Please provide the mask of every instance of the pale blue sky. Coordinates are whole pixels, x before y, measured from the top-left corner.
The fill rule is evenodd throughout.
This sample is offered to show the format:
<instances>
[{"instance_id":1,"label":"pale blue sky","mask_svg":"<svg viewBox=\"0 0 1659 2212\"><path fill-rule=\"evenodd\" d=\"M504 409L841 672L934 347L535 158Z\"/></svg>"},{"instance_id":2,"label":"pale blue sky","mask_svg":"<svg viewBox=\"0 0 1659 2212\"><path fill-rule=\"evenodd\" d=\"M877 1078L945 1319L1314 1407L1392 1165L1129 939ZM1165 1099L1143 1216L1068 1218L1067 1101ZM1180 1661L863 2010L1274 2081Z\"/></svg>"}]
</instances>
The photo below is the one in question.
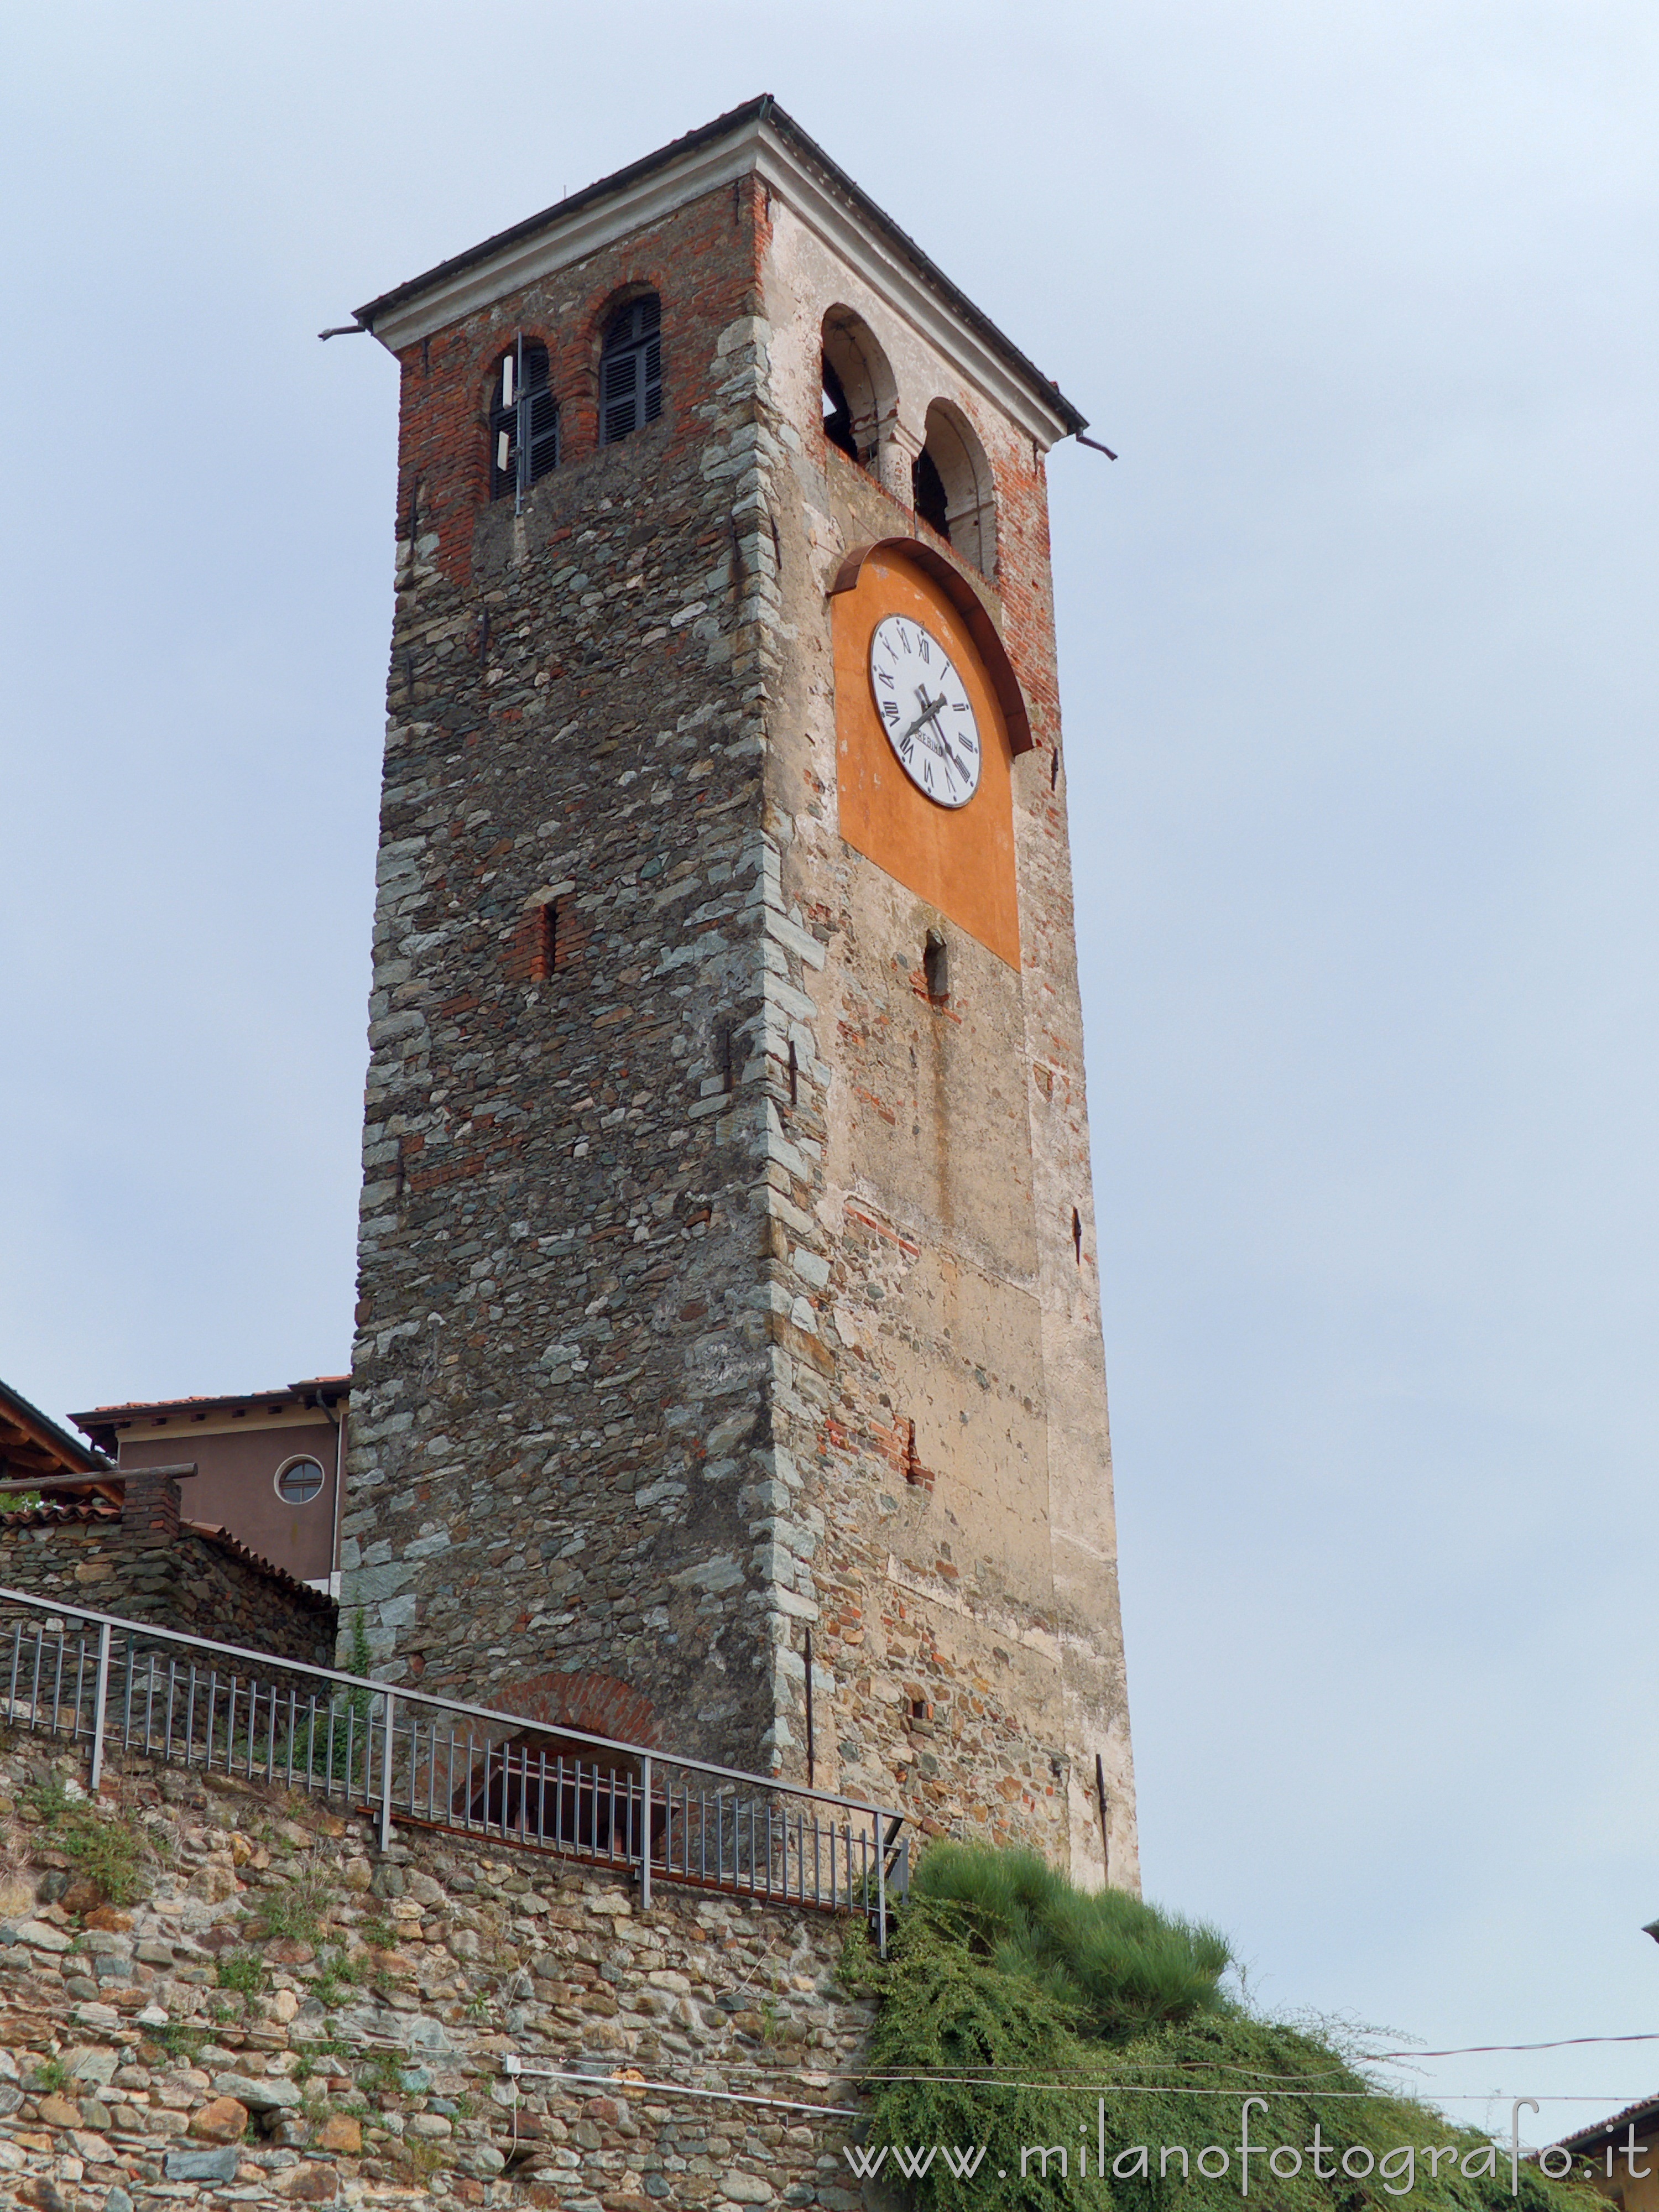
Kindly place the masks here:
<instances>
[{"instance_id":1,"label":"pale blue sky","mask_svg":"<svg viewBox=\"0 0 1659 2212\"><path fill-rule=\"evenodd\" d=\"M1231 1931L1263 1999L1389 2024L1438 2046L1659 2029L1659 1781L1654 1775L1654 963L1656 17L1620 0L1055 6L525 5L70 5L0 25L0 216L9 313L0 360L0 649L4 656L0 1374L58 1415L93 1400L258 1386L343 1364L347 1354L380 700L390 614L395 371L369 341L315 342L359 301L769 88L1076 399L1121 461L1063 447L1050 467L1126 1614L1148 1891ZM1555 2124L1659 2087L1659 2045L1445 2062L1429 2075L1444 2090L1583 2095Z\"/></svg>"}]
</instances>

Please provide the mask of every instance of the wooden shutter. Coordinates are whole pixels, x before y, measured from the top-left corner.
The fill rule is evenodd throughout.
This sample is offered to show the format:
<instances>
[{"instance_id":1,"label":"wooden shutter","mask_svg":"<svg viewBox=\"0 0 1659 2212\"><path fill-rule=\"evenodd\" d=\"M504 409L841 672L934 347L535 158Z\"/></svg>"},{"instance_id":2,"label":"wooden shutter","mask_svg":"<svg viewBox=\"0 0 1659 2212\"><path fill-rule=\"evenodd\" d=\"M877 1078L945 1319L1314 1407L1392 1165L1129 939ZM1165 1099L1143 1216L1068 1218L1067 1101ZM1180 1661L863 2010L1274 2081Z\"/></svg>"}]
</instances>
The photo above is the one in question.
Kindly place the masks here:
<instances>
[{"instance_id":1,"label":"wooden shutter","mask_svg":"<svg viewBox=\"0 0 1659 2212\"><path fill-rule=\"evenodd\" d=\"M605 444L618 441L661 414L662 373L659 300L652 294L624 307L612 320L602 352L600 368L601 438Z\"/></svg>"},{"instance_id":2,"label":"wooden shutter","mask_svg":"<svg viewBox=\"0 0 1659 2212\"><path fill-rule=\"evenodd\" d=\"M492 500L514 495L516 488L516 374L517 344L498 360L492 373L490 389L489 436L490 471L489 495Z\"/></svg>"},{"instance_id":3,"label":"wooden shutter","mask_svg":"<svg viewBox=\"0 0 1659 2212\"><path fill-rule=\"evenodd\" d=\"M490 498L510 495L520 502L525 489L558 464L558 406L549 387L550 357L544 344L520 338L501 358L493 374L490 421Z\"/></svg>"},{"instance_id":4,"label":"wooden shutter","mask_svg":"<svg viewBox=\"0 0 1659 2212\"><path fill-rule=\"evenodd\" d=\"M524 384L519 400L518 438L527 455L526 483L533 483L558 464L558 406L549 387L549 359L547 349L538 342L524 346Z\"/></svg>"}]
</instances>

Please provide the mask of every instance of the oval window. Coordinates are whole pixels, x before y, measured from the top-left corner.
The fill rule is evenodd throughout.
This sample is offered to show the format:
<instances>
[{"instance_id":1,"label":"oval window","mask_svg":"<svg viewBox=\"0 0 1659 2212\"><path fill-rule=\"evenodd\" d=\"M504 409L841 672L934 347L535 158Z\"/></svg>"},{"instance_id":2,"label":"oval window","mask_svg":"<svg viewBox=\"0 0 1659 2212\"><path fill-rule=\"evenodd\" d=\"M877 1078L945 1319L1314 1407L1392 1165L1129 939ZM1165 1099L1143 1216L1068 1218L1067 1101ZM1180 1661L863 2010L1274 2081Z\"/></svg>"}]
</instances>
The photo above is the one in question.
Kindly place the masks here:
<instances>
[{"instance_id":1,"label":"oval window","mask_svg":"<svg viewBox=\"0 0 1659 2212\"><path fill-rule=\"evenodd\" d=\"M290 1462L279 1470L276 1480L276 1491L284 1502L295 1504L308 1503L320 1494L325 1481L325 1471L319 1462L309 1457L301 1457Z\"/></svg>"}]
</instances>

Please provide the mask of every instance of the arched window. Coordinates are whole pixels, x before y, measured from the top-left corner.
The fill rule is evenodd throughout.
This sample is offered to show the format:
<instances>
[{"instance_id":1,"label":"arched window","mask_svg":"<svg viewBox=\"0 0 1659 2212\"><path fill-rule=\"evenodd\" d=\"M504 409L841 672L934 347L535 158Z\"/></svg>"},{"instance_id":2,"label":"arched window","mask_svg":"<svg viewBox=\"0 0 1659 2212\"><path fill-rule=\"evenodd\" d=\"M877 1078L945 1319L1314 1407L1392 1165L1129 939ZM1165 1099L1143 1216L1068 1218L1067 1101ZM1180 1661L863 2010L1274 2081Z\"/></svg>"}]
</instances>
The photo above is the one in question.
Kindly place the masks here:
<instances>
[{"instance_id":1,"label":"arched window","mask_svg":"<svg viewBox=\"0 0 1659 2212\"><path fill-rule=\"evenodd\" d=\"M913 467L913 501L917 517L949 540L957 553L989 577L994 574L996 554L996 512L993 475L985 452L964 413L947 401L934 401L927 410L925 444Z\"/></svg>"},{"instance_id":2,"label":"arched window","mask_svg":"<svg viewBox=\"0 0 1659 2212\"><path fill-rule=\"evenodd\" d=\"M821 326L822 426L826 440L859 465L878 470L883 428L891 419L896 404L896 387L885 356L864 319L845 305L836 305L824 314Z\"/></svg>"},{"instance_id":3,"label":"arched window","mask_svg":"<svg viewBox=\"0 0 1659 2212\"><path fill-rule=\"evenodd\" d=\"M557 465L559 435L558 409L549 386L549 355L544 344L520 337L500 358L492 374L490 418L490 498L512 496L520 503L529 486Z\"/></svg>"},{"instance_id":4,"label":"arched window","mask_svg":"<svg viewBox=\"0 0 1659 2212\"><path fill-rule=\"evenodd\" d=\"M617 312L605 330L601 355L599 379L602 442L609 444L622 440L661 415L662 384L659 300L654 293L631 301Z\"/></svg>"}]
</instances>

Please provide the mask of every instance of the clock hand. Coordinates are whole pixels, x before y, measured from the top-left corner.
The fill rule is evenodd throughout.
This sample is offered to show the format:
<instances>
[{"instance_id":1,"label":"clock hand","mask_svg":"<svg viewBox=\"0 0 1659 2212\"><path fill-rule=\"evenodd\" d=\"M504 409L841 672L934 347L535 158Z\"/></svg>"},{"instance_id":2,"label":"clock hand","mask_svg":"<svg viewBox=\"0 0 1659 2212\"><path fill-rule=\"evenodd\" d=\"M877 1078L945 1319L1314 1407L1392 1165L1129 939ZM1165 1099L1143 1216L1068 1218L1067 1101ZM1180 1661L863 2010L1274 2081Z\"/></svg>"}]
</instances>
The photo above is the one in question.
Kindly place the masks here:
<instances>
[{"instance_id":1,"label":"clock hand","mask_svg":"<svg viewBox=\"0 0 1659 2212\"><path fill-rule=\"evenodd\" d=\"M938 721L938 717L946 701L944 692L930 705L927 705L925 691L919 690L918 696L923 699L926 709L921 721L932 724L932 749L937 751L965 779L968 772L964 765L951 750L949 740Z\"/></svg>"},{"instance_id":2,"label":"clock hand","mask_svg":"<svg viewBox=\"0 0 1659 2212\"><path fill-rule=\"evenodd\" d=\"M923 730L925 726L936 716L943 702L942 695L940 701L931 705L927 702L924 688L918 686L916 696L923 703L923 711L898 736L895 742L899 744ZM931 750L938 750L937 742L929 741Z\"/></svg>"},{"instance_id":3,"label":"clock hand","mask_svg":"<svg viewBox=\"0 0 1659 2212\"><path fill-rule=\"evenodd\" d=\"M917 686L916 696L922 703L922 711L901 735L899 742L917 733L924 733L924 740L936 753L948 750L942 733L937 726L937 718L945 701L943 692L936 702L928 702L924 687ZM934 725L931 736L925 735L926 726L930 723Z\"/></svg>"},{"instance_id":4,"label":"clock hand","mask_svg":"<svg viewBox=\"0 0 1659 2212\"><path fill-rule=\"evenodd\" d=\"M964 781L969 780L969 772L965 763L952 750L948 738L939 726L937 718L945 702L945 696L942 692L939 698L933 702L921 719L933 723L933 746ZM925 692L919 691L918 696L925 699Z\"/></svg>"}]
</instances>

